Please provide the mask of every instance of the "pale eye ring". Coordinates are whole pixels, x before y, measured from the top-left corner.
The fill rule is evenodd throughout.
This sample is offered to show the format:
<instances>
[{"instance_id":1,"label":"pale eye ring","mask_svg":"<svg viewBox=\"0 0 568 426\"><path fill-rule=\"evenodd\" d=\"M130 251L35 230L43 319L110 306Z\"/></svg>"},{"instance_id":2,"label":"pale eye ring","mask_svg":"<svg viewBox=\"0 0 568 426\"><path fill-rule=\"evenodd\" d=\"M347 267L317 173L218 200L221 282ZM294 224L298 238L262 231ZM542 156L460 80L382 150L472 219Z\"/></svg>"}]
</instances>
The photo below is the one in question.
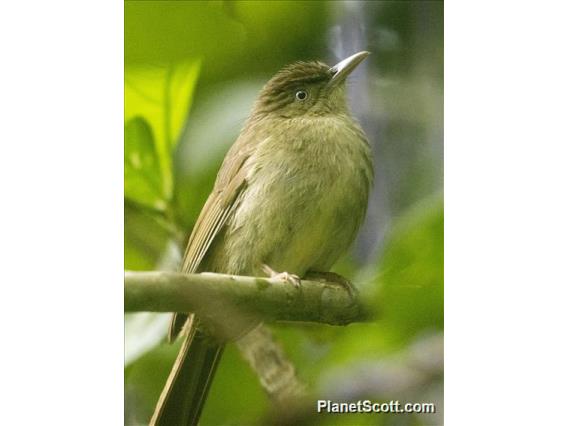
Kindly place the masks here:
<instances>
[{"instance_id":1,"label":"pale eye ring","mask_svg":"<svg viewBox=\"0 0 568 426\"><path fill-rule=\"evenodd\" d=\"M307 91L303 90L300 90L296 92L295 96L297 100L302 101L306 100L308 98L308 94Z\"/></svg>"}]
</instances>

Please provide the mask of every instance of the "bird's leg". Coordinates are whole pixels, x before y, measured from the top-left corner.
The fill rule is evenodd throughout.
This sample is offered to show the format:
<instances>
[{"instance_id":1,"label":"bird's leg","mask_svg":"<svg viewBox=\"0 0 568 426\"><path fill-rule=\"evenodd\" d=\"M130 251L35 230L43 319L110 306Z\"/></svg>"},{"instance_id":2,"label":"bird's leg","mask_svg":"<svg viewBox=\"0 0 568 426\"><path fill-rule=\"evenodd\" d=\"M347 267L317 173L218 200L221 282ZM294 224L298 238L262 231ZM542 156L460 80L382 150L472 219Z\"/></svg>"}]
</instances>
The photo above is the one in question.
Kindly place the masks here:
<instances>
[{"instance_id":1,"label":"bird's leg","mask_svg":"<svg viewBox=\"0 0 568 426\"><path fill-rule=\"evenodd\" d=\"M306 280L310 280L330 283L339 285L341 287L346 289L352 298L358 295L358 290L352 283L342 276L338 274L331 272L308 271L304 278Z\"/></svg>"},{"instance_id":2,"label":"bird's leg","mask_svg":"<svg viewBox=\"0 0 568 426\"><path fill-rule=\"evenodd\" d=\"M270 278L275 278L280 279L285 282L287 282L293 285L298 288L300 287L301 283L300 277L298 275L287 273L289 272L283 272L279 273L274 270L269 266L265 264L262 264L262 269L266 274L270 276Z\"/></svg>"}]
</instances>

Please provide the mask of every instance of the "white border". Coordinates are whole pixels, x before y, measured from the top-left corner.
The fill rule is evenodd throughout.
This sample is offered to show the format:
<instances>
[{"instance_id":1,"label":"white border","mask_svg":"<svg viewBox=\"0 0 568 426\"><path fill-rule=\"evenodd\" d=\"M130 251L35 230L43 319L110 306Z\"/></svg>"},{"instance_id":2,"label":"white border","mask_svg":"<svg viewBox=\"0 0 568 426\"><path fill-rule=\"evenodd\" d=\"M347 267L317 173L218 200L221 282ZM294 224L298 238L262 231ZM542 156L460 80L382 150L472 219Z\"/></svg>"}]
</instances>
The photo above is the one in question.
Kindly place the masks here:
<instances>
[{"instance_id":1,"label":"white border","mask_svg":"<svg viewBox=\"0 0 568 426\"><path fill-rule=\"evenodd\" d=\"M0 230L2 272L0 322L2 328L1 377L2 424L123 425L123 292L122 287L123 253L123 172L123 3L109 0L92 2L64 1L5 2L0 13L1 66L0 184L2 191Z\"/></svg>"},{"instance_id":2,"label":"white border","mask_svg":"<svg viewBox=\"0 0 568 426\"><path fill-rule=\"evenodd\" d=\"M568 350L566 342L568 286L566 259L567 255L568 191L568 140L566 118L568 97L566 41L568 37L566 22L567 10L562 2L454 2L445 3L445 191L446 373L445 401L447 425L472 425L491 424L556 425L565 422Z\"/></svg>"}]
</instances>

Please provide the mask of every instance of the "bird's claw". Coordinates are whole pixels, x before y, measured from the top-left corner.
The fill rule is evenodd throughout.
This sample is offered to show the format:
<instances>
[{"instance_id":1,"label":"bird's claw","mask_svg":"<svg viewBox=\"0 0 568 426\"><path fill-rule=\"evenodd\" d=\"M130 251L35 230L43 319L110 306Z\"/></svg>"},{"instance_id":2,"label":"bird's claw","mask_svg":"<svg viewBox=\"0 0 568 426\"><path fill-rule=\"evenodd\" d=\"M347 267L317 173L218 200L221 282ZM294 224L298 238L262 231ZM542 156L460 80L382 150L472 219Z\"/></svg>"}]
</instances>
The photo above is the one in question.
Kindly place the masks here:
<instances>
[{"instance_id":1,"label":"bird's claw","mask_svg":"<svg viewBox=\"0 0 568 426\"><path fill-rule=\"evenodd\" d=\"M309 271L304 278L307 280L312 280L330 283L335 284L347 290L351 298L358 297L358 290L352 283L342 276L333 272L329 272Z\"/></svg>"},{"instance_id":2,"label":"bird's claw","mask_svg":"<svg viewBox=\"0 0 568 426\"><path fill-rule=\"evenodd\" d=\"M263 271L273 279L278 279L284 282L292 284L295 288L300 288L301 284L301 280L299 276L294 274L291 274L287 272L281 272L279 273L275 271L267 265L263 263L262 267Z\"/></svg>"},{"instance_id":3,"label":"bird's claw","mask_svg":"<svg viewBox=\"0 0 568 426\"><path fill-rule=\"evenodd\" d=\"M294 274L291 274L287 272L283 272L277 274L272 277L275 278L283 280L281 281L287 282L293 285L298 289L301 285L301 280L299 276Z\"/></svg>"}]
</instances>

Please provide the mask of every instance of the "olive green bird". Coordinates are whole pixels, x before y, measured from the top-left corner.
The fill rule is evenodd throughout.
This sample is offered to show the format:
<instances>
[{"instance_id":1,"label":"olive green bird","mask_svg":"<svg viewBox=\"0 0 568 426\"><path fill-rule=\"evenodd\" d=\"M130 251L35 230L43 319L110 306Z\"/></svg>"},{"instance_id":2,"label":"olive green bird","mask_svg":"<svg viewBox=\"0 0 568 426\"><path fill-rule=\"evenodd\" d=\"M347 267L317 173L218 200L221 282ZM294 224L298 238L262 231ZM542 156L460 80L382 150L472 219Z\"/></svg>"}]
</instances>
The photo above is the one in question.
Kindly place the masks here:
<instances>
[{"instance_id":1,"label":"olive green bird","mask_svg":"<svg viewBox=\"0 0 568 426\"><path fill-rule=\"evenodd\" d=\"M287 281L299 285L299 278L309 273L328 271L353 241L364 218L373 177L372 157L369 145L363 130L350 114L347 104L345 79L369 54L363 51L355 54L332 67L319 62L298 62L283 68L264 86L242 131L224 159L213 189L200 214L189 239L181 270L186 273L212 272L251 276L276 275L278 270ZM173 426L196 425L223 350L222 342L209 337L193 314L174 314L170 330L170 341L182 333L184 341L157 405L150 424Z\"/></svg>"}]
</instances>

